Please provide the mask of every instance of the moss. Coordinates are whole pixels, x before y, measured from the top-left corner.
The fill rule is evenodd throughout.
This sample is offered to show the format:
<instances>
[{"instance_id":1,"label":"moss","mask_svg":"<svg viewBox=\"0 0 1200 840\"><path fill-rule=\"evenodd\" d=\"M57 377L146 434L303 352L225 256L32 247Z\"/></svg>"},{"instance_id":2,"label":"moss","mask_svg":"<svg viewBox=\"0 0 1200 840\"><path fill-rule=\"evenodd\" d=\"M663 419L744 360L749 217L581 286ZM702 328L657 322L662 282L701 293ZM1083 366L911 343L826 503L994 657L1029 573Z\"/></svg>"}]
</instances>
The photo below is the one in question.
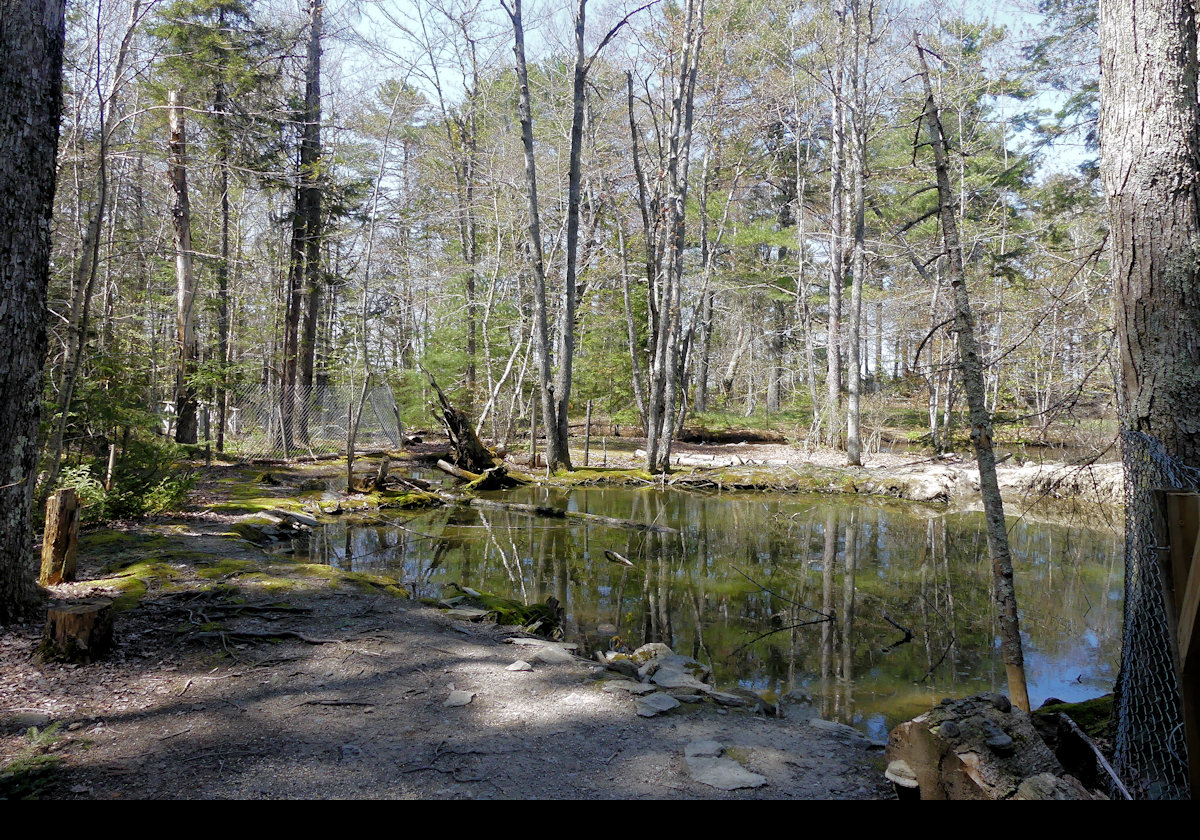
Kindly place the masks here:
<instances>
[{"instance_id":1,"label":"moss","mask_svg":"<svg viewBox=\"0 0 1200 840\"><path fill-rule=\"evenodd\" d=\"M136 607L152 586L163 588L181 577L180 573L169 564L160 560L136 560L125 564L113 564L119 569L118 573L109 577L80 582L89 589L116 590L119 594L113 600L114 610L125 611ZM112 572L114 568L109 568L105 571Z\"/></svg>"},{"instance_id":2,"label":"moss","mask_svg":"<svg viewBox=\"0 0 1200 840\"><path fill-rule=\"evenodd\" d=\"M1107 738L1113 722L1113 702L1114 696L1112 693L1078 703L1064 703L1045 706L1035 711L1034 714L1050 714L1058 712L1065 714L1075 721L1083 731L1093 738Z\"/></svg>"},{"instance_id":3,"label":"moss","mask_svg":"<svg viewBox=\"0 0 1200 840\"><path fill-rule=\"evenodd\" d=\"M203 579L214 580L248 572L257 568L259 564L252 561L229 558L222 558L214 562L207 564L197 570L196 574Z\"/></svg>"},{"instance_id":4,"label":"moss","mask_svg":"<svg viewBox=\"0 0 1200 840\"><path fill-rule=\"evenodd\" d=\"M304 507L301 501L292 498L255 496L248 498L234 499L209 505L205 510L221 513L261 513L276 509L288 511L302 512Z\"/></svg>"}]
</instances>

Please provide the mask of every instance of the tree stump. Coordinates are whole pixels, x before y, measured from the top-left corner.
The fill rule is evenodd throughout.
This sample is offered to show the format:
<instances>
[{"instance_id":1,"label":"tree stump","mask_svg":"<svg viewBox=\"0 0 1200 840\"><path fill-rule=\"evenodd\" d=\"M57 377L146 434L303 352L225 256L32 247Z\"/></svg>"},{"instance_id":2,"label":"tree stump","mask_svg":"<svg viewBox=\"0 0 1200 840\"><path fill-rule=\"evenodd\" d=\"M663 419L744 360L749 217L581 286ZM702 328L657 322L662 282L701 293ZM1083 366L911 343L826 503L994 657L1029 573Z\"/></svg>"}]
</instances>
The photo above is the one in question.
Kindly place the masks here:
<instances>
[{"instance_id":1,"label":"tree stump","mask_svg":"<svg viewBox=\"0 0 1200 840\"><path fill-rule=\"evenodd\" d=\"M43 640L39 649L39 655L42 660L55 660L79 663L89 663L104 656L113 646L113 613L111 600L102 598L80 600L51 602L48 608L47 620Z\"/></svg>"},{"instance_id":2,"label":"tree stump","mask_svg":"<svg viewBox=\"0 0 1200 840\"><path fill-rule=\"evenodd\" d=\"M79 503L76 491L71 488L64 488L56 491L47 504L45 524L43 538L39 585L48 586L75 579L76 566L75 562L79 523Z\"/></svg>"}]
</instances>

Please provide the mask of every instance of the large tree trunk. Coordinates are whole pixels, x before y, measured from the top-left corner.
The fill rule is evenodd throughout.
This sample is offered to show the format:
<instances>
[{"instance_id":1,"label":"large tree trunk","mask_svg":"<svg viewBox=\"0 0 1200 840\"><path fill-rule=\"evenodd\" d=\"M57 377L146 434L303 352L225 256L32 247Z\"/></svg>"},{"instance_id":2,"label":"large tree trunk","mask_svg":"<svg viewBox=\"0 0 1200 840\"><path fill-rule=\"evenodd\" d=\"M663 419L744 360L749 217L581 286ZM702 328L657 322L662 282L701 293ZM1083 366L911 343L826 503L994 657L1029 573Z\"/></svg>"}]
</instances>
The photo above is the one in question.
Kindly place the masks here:
<instances>
[{"instance_id":1,"label":"large tree trunk","mask_svg":"<svg viewBox=\"0 0 1200 840\"><path fill-rule=\"evenodd\" d=\"M190 207L187 182L186 139L184 116L179 107L177 91L169 91L168 98L170 139L169 144L169 172L173 195L172 215L175 249L177 339L179 352L176 376L176 394L175 401L176 423L175 441L179 443L196 444L198 439L197 390L194 381L198 356L198 344L195 329L196 315L195 311L196 285L193 264Z\"/></svg>"},{"instance_id":2,"label":"large tree trunk","mask_svg":"<svg viewBox=\"0 0 1200 840\"><path fill-rule=\"evenodd\" d=\"M999 628L1012 702L1026 712L1030 708L1025 676L1016 597L1003 503L998 486L991 417L986 408L986 391L973 313L970 306L946 157L944 135L919 36L914 33L921 65L926 97L924 115L935 162L943 237L948 273L954 297L955 330L958 338L959 367L969 407L972 440L980 475L980 490L985 513L987 542L992 561L995 594L999 609Z\"/></svg>"},{"instance_id":3,"label":"large tree trunk","mask_svg":"<svg viewBox=\"0 0 1200 840\"><path fill-rule=\"evenodd\" d=\"M50 221L54 198L65 18L63 0L5 0L0 7L0 137L0 279L0 379L0 499L0 624L7 624L23 616L30 606L33 590L31 503L36 465L42 377L46 348L45 319L50 250Z\"/></svg>"},{"instance_id":4,"label":"large tree trunk","mask_svg":"<svg viewBox=\"0 0 1200 840\"><path fill-rule=\"evenodd\" d=\"M1116 321L1121 371L1119 402L1122 429L1152 436L1161 442L1166 453L1194 468L1200 467L1200 243L1200 108L1197 103L1197 29L1195 3L1171 0L1155 3L1103 0L1100 11L1102 176L1109 207L1111 272L1117 296ZM1118 739L1115 764L1128 778L1163 783L1165 796L1185 793L1166 752L1178 755L1174 733L1156 748L1150 736L1163 737L1182 704L1193 797L1197 795L1200 742L1194 715L1199 691L1193 662L1179 664L1167 623L1176 605L1156 579L1161 540L1144 522L1158 503L1141 477L1153 475L1131 433L1122 448L1125 463L1127 556L1124 647L1115 710L1119 731L1140 734ZM1185 581L1173 580L1177 598ZM1153 680L1155 689L1150 699L1146 687Z\"/></svg>"},{"instance_id":5,"label":"large tree trunk","mask_svg":"<svg viewBox=\"0 0 1200 840\"><path fill-rule=\"evenodd\" d=\"M1102 7L1102 136L1104 184L1110 209L1112 274L1119 301L1116 314L1122 373L1122 426L1147 432L1163 441L1167 451L1194 466L1200 466L1200 286L1200 110L1197 106L1197 47L1193 4L1174 0L1142 6L1127 0L1107 0Z\"/></svg>"}]
</instances>

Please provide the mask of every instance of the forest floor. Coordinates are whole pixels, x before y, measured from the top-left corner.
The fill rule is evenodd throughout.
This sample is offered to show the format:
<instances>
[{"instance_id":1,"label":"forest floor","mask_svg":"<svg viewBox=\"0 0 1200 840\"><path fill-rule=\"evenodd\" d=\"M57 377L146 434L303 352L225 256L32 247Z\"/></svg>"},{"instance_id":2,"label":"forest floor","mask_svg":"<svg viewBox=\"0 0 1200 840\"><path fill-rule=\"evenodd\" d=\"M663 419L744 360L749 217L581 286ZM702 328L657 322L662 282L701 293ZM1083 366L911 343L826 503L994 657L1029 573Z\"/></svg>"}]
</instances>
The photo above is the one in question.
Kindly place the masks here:
<instances>
[{"instance_id":1,"label":"forest floor","mask_svg":"<svg viewBox=\"0 0 1200 840\"><path fill-rule=\"evenodd\" d=\"M883 748L852 728L794 713L778 717L694 702L653 718L639 717L632 696L607 684L617 675L582 657L548 657L522 672L507 669L516 659L537 660L509 628L461 621L406 598L396 580L288 560L264 551L235 529L247 514L291 507L306 481L340 472L336 461L305 467L270 467L274 484L251 484L248 475L264 467L217 467L205 472L189 512L86 530L80 544L78 582L51 588L54 599L101 595L117 598L116 649L101 662L79 665L37 662L41 622L0 630L0 796L91 799L136 798L820 798L861 799L892 798L890 784L883 779ZM689 770L688 745L714 740L725 756L762 780L758 787L725 790L703 783ZM758 444L736 447L750 461L781 461L808 469L835 469L834 455ZM907 455L875 455L863 475L926 469L937 462ZM608 467L634 467L633 442L608 448ZM726 449L685 444L683 452ZM448 707L452 695L470 702Z\"/></svg>"}]
</instances>

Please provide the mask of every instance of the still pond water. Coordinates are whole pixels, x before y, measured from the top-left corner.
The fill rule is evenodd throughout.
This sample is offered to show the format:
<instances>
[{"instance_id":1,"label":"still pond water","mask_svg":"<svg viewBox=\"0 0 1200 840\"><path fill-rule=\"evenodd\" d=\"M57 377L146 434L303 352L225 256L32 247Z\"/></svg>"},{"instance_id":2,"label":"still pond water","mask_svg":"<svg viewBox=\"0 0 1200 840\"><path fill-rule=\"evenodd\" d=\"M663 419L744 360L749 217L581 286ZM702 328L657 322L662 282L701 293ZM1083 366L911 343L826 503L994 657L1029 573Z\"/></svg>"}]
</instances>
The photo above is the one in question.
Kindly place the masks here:
<instances>
[{"instance_id":1,"label":"still pond water","mask_svg":"<svg viewBox=\"0 0 1200 840\"><path fill-rule=\"evenodd\" d=\"M597 648L661 641L712 666L717 685L744 687L790 699L804 697L822 717L852 724L876 738L942 697L1005 689L982 514L940 512L918 506L812 496L708 495L651 489L580 488L568 491L537 488L494 495L503 501L533 503L671 526L678 534L649 533L586 522L463 507L378 515L328 525L295 551L348 570L387 573L401 578L417 597L438 596L449 582L532 603L554 596L566 608L568 639L580 642L584 655ZM1122 585L1121 547L1113 531L1009 520L1031 698L1035 706L1052 696L1071 702L1111 691L1119 661ZM621 553L637 565L628 569L605 560L605 549Z\"/></svg>"}]
</instances>

